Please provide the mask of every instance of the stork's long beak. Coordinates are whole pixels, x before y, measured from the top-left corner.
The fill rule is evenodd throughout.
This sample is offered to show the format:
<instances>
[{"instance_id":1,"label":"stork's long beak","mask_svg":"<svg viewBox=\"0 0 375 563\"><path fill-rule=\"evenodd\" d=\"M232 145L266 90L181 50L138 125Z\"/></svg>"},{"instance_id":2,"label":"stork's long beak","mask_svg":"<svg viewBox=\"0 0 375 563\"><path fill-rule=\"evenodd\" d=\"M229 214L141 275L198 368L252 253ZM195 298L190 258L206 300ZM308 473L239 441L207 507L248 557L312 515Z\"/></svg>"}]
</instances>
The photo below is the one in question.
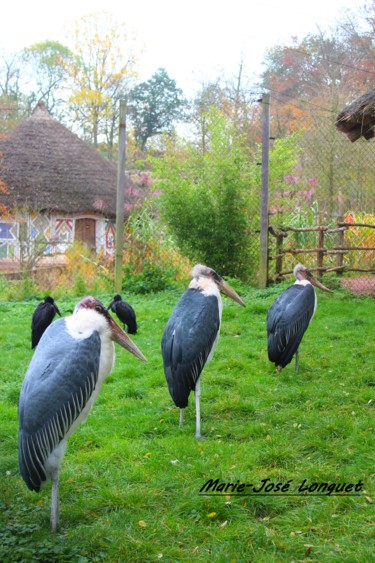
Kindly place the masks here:
<instances>
[{"instance_id":1,"label":"stork's long beak","mask_svg":"<svg viewBox=\"0 0 375 563\"><path fill-rule=\"evenodd\" d=\"M245 304L233 288L223 279L222 278L218 284L220 291L244 307L246 306Z\"/></svg>"},{"instance_id":2,"label":"stork's long beak","mask_svg":"<svg viewBox=\"0 0 375 563\"><path fill-rule=\"evenodd\" d=\"M124 348L130 352L142 361L146 362L148 361L136 345L129 337L126 333L116 322L111 316L109 321L111 330L112 338L117 343Z\"/></svg>"},{"instance_id":3,"label":"stork's long beak","mask_svg":"<svg viewBox=\"0 0 375 563\"><path fill-rule=\"evenodd\" d=\"M108 306L107 309L109 311L111 307L114 302L114 300L112 300Z\"/></svg>"},{"instance_id":4,"label":"stork's long beak","mask_svg":"<svg viewBox=\"0 0 375 563\"><path fill-rule=\"evenodd\" d=\"M307 277L311 284L320 289L324 291L329 293L333 293L333 291L329 289L325 286L319 281L310 273Z\"/></svg>"},{"instance_id":5,"label":"stork's long beak","mask_svg":"<svg viewBox=\"0 0 375 563\"><path fill-rule=\"evenodd\" d=\"M61 317L61 314L56 304L54 304L55 310L57 314Z\"/></svg>"}]
</instances>

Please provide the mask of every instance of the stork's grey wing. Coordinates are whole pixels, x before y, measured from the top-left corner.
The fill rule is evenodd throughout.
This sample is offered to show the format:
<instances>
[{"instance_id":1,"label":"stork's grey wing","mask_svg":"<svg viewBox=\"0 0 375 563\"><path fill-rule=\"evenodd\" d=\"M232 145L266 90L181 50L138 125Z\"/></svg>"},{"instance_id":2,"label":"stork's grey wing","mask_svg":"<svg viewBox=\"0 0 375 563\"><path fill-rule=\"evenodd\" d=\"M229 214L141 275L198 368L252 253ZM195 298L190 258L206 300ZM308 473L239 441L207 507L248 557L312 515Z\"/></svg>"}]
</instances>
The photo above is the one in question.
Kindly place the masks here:
<instances>
[{"instance_id":1,"label":"stork's grey wing","mask_svg":"<svg viewBox=\"0 0 375 563\"><path fill-rule=\"evenodd\" d=\"M295 284L284 291L270 307L267 317L268 349L269 360L273 362L277 365L285 366L291 361L313 316L315 304L315 294L314 289L311 285L303 286Z\"/></svg>"},{"instance_id":2,"label":"stork's grey wing","mask_svg":"<svg viewBox=\"0 0 375 563\"><path fill-rule=\"evenodd\" d=\"M218 303L216 296L205 296L197 289L188 289L181 297L168 322L162 338L162 352L165 372L170 393L177 407L183 408L187 406L190 391L195 389L195 385L208 358L219 332L220 322Z\"/></svg>"},{"instance_id":3,"label":"stork's grey wing","mask_svg":"<svg viewBox=\"0 0 375 563\"><path fill-rule=\"evenodd\" d=\"M38 491L42 482L46 480L45 462L49 455L65 436L87 403L96 385L99 370L100 336L95 332L87 339L73 339L65 329L65 319L59 319L48 327L43 338L43 344L37 347L28 369L22 386L19 403L19 461L21 473L28 487Z\"/></svg>"}]
</instances>

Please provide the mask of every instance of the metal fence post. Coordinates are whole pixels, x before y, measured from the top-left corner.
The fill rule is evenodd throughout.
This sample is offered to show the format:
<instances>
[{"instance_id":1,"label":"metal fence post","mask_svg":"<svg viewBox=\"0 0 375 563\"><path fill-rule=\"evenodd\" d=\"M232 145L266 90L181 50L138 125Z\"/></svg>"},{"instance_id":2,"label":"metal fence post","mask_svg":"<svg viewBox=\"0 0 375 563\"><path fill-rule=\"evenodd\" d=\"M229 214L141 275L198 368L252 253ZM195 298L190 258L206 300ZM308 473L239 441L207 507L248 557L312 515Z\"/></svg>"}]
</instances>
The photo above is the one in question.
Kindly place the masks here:
<instances>
[{"instance_id":1,"label":"metal fence post","mask_svg":"<svg viewBox=\"0 0 375 563\"><path fill-rule=\"evenodd\" d=\"M259 284L259 288L266 288L268 283L268 197L269 175L269 152L270 130L270 94L263 94L262 99L262 167L261 207L260 242Z\"/></svg>"},{"instance_id":2,"label":"metal fence post","mask_svg":"<svg viewBox=\"0 0 375 563\"><path fill-rule=\"evenodd\" d=\"M117 175L117 191L116 214L116 242L115 265L115 293L119 293L122 288L122 268L124 236L124 209L125 187L125 171L126 149L126 106L124 100L120 100L119 136L118 170Z\"/></svg>"}]
</instances>

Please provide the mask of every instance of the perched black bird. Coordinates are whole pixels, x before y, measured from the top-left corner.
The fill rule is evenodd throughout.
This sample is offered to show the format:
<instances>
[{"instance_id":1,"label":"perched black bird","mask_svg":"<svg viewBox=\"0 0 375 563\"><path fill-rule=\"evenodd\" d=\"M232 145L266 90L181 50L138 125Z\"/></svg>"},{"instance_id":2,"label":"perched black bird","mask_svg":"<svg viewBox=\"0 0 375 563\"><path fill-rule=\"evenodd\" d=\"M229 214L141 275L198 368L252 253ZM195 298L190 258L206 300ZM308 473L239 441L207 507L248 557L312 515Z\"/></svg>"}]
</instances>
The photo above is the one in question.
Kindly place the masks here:
<instances>
[{"instance_id":1,"label":"perched black bird","mask_svg":"<svg viewBox=\"0 0 375 563\"><path fill-rule=\"evenodd\" d=\"M205 365L212 357L219 337L222 309L221 291L241 305L245 306L243 301L224 279L211 268L198 264L193 269L191 273L192 277L189 287L183 294L174 309L163 334L161 346L165 373L170 393L175 405L180 408L180 426L183 421L183 412L188 403L188 398L191 391L195 392L196 416L196 437L201 438L200 425L200 375Z\"/></svg>"},{"instance_id":2,"label":"perched black bird","mask_svg":"<svg viewBox=\"0 0 375 563\"><path fill-rule=\"evenodd\" d=\"M98 395L104 381L113 369L115 358L114 341L144 362L146 359L138 348L111 316L102 303L88 295L76 306L72 315L55 321L48 328L36 349L26 373L19 399L19 465L21 474L28 488L37 492L50 478L52 482L51 529L54 533L59 523L59 468L64 455L69 437L74 433L78 425L85 421Z\"/></svg>"},{"instance_id":3,"label":"perched black bird","mask_svg":"<svg viewBox=\"0 0 375 563\"><path fill-rule=\"evenodd\" d=\"M298 369L298 349L305 332L309 325L315 312L317 303L317 299L314 286L332 294L332 291L316 280L309 270L301 264L297 264L294 269L294 275L296 279L295 284L287 288L274 302L269 309L267 317L268 351L269 360L274 363L279 372L292 361L294 354L296 355L296 372Z\"/></svg>"},{"instance_id":4,"label":"perched black bird","mask_svg":"<svg viewBox=\"0 0 375 563\"><path fill-rule=\"evenodd\" d=\"M121 296L117 293L107 308L107 310L111 309L117 316L119 320L123 323L124 329L127 325L127 332L130 334L136 334L138 328L136 320L136 315L134 310L130 304L122 300Z\"/></svg>"},{"instance_id":5,"label":"perched black bird","mask_svg":"<svg viewBox=\"0 0 375 563\"><path fill-rule=\"evenodd\" d=\"M34 312L32 318L31 328L32 330L31 341L32 339L32 349L36 347L40 340L47 327L51 324L57 312L58 316L62 316L53 298L49 296L46 296L43 302L39 303Z\"/></svg>"}]
</instances>

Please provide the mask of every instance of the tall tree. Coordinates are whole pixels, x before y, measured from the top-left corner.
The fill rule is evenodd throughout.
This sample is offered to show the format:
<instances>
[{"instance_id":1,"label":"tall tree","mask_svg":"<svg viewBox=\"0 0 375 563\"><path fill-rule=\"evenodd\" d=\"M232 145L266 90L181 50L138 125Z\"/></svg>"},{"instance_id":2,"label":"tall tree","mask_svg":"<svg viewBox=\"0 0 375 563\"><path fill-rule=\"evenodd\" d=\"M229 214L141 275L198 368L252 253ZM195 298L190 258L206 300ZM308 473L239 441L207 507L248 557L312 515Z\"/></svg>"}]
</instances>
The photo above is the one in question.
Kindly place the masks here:
<instances>
[{"instance_id":1,"label":"tall tree","mask_svg":"<svg viewBox=\"0 0 375 563\"><path fill-rule=\"evenodd\" d=\"M10 55L3 52L0 56L0 133L4 132L20 121L28 112L28 105L26 96L21 91L20 84L20 80L22 73L22 60L19 54L15 53Z\"/></svg>"},{"instance_id":2,"label":"tall tree","mask_svg":"<svg viewBox=\"0 0 375 563\"><path fill-rule=\"evenodd\" d=\"M375 0L368 0L354 12L347 9L337 25L337 31L341 41L345 44L350 55L348 70L350 70L351 79L350 82L351 86L358 90L365 87L369 88L373 85L375 46L374 42L375 22Z\"/></svg>"},{"instance_id":3,"label":"tall tree","mask_svg":"<svg viewBox=\"0 0 375 563\"><path fill-rule=\"evenodd\" d=\"M74 31L74 46L75 60L69 64L68 69L72 80L73 88L70 98L70 106L73 113L73 121L83 137L97 146L102 139L109 148L109 157L113 146L118 120L119 100L125 97L136 74L136 58L134 54L135 39L130 36L124 23L118 24L110 14L90 14L77 21Z\"/></svg>"},{"instance_id":4,"label":"tall tree","mask_svg":"<svg viewBox=\"0 0 375 563\"><path fill-rule=\"evenodd\" d=\"M148 139L165 132L169 133L173 131L173 126L176 120L180 120L184 118L184 112L187 103L183 96L182 90L177 88L176 81L170 78L165 69L159 68L149 80L140 84L133 88L129 94L128 101L128 113L133 126L135 139L137 144L142 151L145 149Z\"/></svg>"},{"instance_id":5,"label":"tall tree","mask_svg":"<svg viewBox=\"0 0 375 563\"><path fill-rule=\"evenodd\" d=\"M260 118L259 105L253 102L260 97L254 95L249 86L244 74L244 64L241 58L237 75L224 80L221 76L215 81L202 84L201 89L193 101L190 120L196 127L198 141L204 151L207 141L207 137L209 130L207 126L208 115L211 107L215 107L225 114L231 122L238 133L250 148L254 148L254 143L260 141L259 132L259 122Z\"/></svg>"},{"instance_id":6,"label":"tall tree","mask_svg":"<svg viewBox=\"0 0 375 563\"><path fill-rule=\"evenodd\" d=\"M64 92L68 78L67 67L74 57L69 48L56 41L47 41L34 44L24 49L23 54L23 61L25 68L26 77L28 84L30 103L34 106L41 100L43 100L48 110L61 118L62 114L58 110L66 99Z\"/></svg>"},{"instance_id":7,"label":"tall tree","mask_svg":"<svg viewBox=\"0 0 375 563\"><path fill-rule=\"evenodd\" d=\"M325 211L331 217L340 210L339 201L349 201L349 194L353 193L352 187L355 163L346 157L344 141L335 130L335 122L338 111L348 102L370 87L374 77L373 65L375 49L372 43L372 26L375 19L375 1L371 0L372 16L370 10L366 12L367 22L363 19L345 16L330 33L310 34L301 41L295 40L291 46L277 46L270 50L266 62L266 70L263 74L263 88L271 90L271 132L276 137L284 136L295 130L304 130L299 142L302 149L299 165L299 176L305 175L308 181L313 180L316 187L316 196L319 201L321 211ZM350 200L354 205L354 199L351 194Z\"/></svg>"},{"instance_id":8,"label":"tall tree","mask_svg":"<svg viewBox=\"0 0 375 563\"><path fill-rule=\"evenodd\" d=\"M361 17L361 8L357 14L347 11L330 31L309 34L301 40L294 38L290 45L277 45L271 48L266 55L265 64L266 69L262 75L262 88L271 90L273 103L272 110L278 124L278 130L274 133L281 135L304 126L308 128L312 126L311 117L311 106L324 107L335 113L344 103L368 88L373 84L375 46L373 42L373 30L375 19L375 0L369 0L366 5L366 10Z\"/></svg>"}]
</instances>

